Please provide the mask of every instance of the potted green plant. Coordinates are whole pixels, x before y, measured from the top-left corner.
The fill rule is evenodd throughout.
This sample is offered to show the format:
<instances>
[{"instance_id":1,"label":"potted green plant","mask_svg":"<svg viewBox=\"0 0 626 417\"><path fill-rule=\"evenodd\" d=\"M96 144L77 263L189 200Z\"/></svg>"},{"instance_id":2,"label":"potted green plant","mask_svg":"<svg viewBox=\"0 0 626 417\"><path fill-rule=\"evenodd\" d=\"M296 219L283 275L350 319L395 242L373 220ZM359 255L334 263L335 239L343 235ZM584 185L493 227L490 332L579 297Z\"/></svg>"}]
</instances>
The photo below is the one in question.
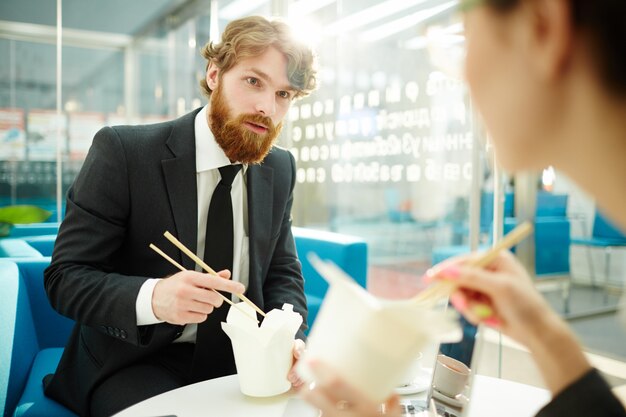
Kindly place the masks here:
<instances>
[{"instance_id":1,"label":"potted green plant","mask_svg":"<svg viewBox=\"0 0 626 417\"><path fill-rule=\"evenodd\" d=\"M11 230L14 224L22 224L43 222L49 218L52 214L51 212L33 205L9 205L11 206L0 207L0 237L4 237L9 236Z\"/></svg>"}]
</instances>

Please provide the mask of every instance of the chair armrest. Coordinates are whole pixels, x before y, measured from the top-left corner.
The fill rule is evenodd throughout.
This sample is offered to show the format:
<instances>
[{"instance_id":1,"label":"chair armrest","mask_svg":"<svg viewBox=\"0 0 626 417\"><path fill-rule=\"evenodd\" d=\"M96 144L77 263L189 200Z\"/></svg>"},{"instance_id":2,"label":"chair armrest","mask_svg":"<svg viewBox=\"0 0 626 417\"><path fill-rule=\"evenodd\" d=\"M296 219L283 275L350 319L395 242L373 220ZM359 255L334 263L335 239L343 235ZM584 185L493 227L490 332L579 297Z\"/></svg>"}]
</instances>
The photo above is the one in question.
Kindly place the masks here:
<instances>
[{"instance_id":1,"label":"chair armrest","mask_svg":"<svg viewBox=\"0 0 626 417\"><path fill-rule=\"evenodd\" d=\"M28 257L41 257L43 256L40 252L23 240L21 239L5 238L7 239L0 239L0 257L9 257L13 258Z\"/></svg>"},{"instance_id":2,"label":"chair armrest","mask_svg":"<svg viewBox=\"0 0 626 417\"><path fill-rule=\"evenodd\" d=\"M18 266L13 262L5 260L0 260L0 341L0 363L3 369L0 373L0 393L2 401L0 405L3 415L12 415L13 410L19 399L24 388L32 362L39 348L27 290L20 276Z\"/></svg>"}]
</instances>

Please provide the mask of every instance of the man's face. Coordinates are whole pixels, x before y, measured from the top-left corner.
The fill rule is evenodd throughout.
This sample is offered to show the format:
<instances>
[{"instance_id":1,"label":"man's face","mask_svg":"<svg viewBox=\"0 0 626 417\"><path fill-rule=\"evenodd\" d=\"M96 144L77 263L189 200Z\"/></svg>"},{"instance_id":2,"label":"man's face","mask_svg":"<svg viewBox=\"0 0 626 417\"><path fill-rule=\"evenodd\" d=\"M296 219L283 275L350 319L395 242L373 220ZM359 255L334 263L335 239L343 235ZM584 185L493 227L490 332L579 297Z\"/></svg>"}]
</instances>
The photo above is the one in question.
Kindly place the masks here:
<instances>
[{"instance_id":1,"label":"man's face","mask_svg":"<svg viewBox=\"0 0 626 417\"><path fill-rule=\"evenodd\" d=\"M226 72L221 72L211 63L207 72L207 84L213 91L210 101L209 125L218 143L231 161L247 163L258 163L266 156L280 132L283 120L289 108L295 92L287 80L287 58L274 47L270 47L262 55L242 60Z\"/></svg>"}]
</instances>

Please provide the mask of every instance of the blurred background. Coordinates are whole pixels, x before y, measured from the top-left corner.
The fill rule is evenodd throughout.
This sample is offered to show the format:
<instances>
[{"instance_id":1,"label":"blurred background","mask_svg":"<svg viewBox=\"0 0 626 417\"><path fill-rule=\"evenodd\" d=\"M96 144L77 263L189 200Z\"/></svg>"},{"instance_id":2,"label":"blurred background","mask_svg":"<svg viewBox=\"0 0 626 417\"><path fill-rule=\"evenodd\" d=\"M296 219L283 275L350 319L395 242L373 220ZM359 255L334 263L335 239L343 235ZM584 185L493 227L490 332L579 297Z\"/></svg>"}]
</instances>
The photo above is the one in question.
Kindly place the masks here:
<instances>
[{"instance_id":1,"label":"blurred background","mask_svg":"<svg viewBox=\"0 0 626 417\"><path fill-rule=\"evenodd\" d=\"M394 298L412 295L422 287L420 276L434 263L471 249L486 247L524 219L533 222L537 233L514 249L554 308L568 320L607 376L615 383L626 382L626 334L616 315L626 273L626 239L596 210L594 202L561 174L546 166L544 171L513 176L498 170L489 140L475 114L462 75L464 41L462 20L453 1L435 0L81 0L4 0L0 1L0 149L0 205L33 204L54 212L49 222L62 221L65 193L81 166L96 131L106 125L152 123L172 119L206 104L198 85L207 64L198 51L209 40L217 41L227 22L251 14L281 17L294 25L299 37L315 47L319 57L319 91L293 104L279 143L292 152L297 162L297 181L293 211L294 225L354 235L367 241L368 255L367 287L377 295ZM494 334L485 336L483 371L541 385L519 362L520 348ZM473 351L475 330L466 325L466 342L441 349L469 362Z\"/></svg>"}]
</instances>

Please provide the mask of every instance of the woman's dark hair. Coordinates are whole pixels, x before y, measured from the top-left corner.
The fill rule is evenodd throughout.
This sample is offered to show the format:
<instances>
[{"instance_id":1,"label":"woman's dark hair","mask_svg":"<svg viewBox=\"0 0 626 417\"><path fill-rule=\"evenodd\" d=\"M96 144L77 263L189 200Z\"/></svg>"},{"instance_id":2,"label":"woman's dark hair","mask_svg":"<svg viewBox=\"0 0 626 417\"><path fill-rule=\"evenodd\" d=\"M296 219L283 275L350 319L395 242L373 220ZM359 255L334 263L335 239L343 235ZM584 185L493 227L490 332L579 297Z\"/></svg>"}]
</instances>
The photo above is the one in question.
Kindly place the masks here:
<instances>
[{"instance_id":1,"label":"woman's dark hair","mask_svg":"<svg viewBox=\"0 0 626 417\"><path fill-rule=\"evenodd\" d=\"M577 28L589 36L593 50L592 52L606 86L621 95L626 95L626 0L570 0L572 10L573 20ZM486 0L487 4L494 9L505 12L515 7L521 0Z\"/></svg>"}]
</instances>

